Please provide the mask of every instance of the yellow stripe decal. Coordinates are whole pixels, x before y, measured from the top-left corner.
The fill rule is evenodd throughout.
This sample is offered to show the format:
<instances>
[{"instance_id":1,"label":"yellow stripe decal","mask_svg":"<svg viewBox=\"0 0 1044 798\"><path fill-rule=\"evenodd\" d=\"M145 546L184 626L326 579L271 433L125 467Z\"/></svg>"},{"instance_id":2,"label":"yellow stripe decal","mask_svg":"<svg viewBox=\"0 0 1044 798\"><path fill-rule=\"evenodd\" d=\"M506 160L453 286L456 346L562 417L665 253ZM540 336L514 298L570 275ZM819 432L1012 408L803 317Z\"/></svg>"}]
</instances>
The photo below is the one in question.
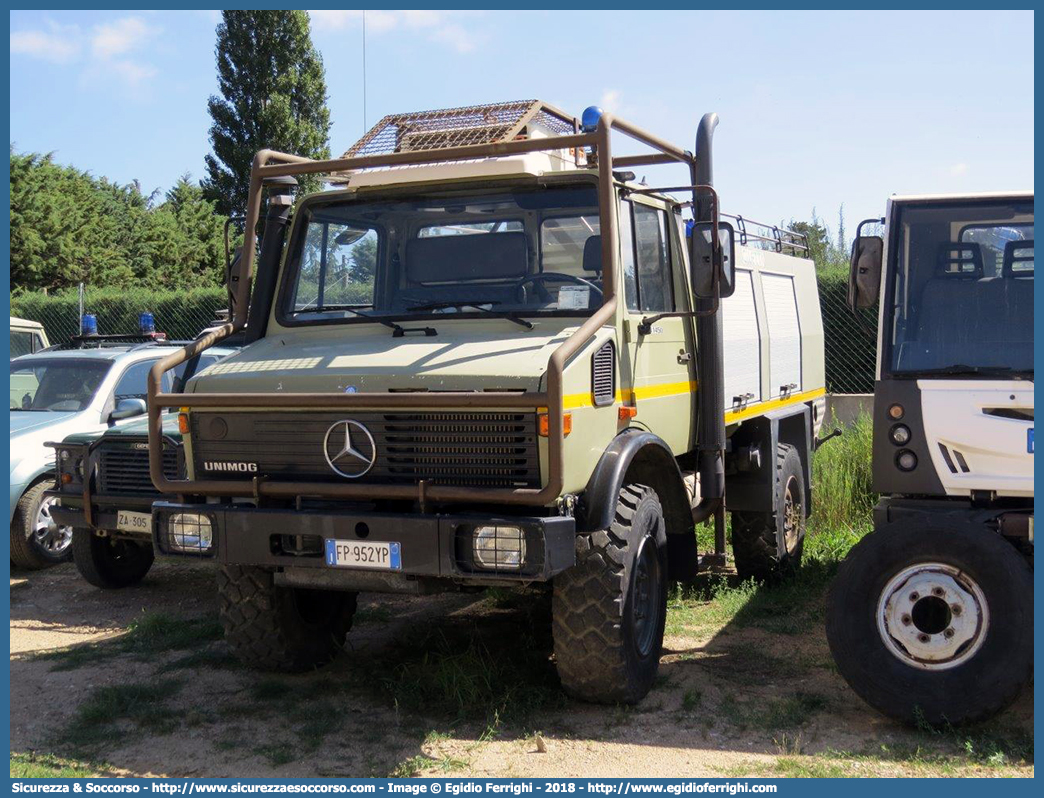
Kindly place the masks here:
<instances>
[{"instance_id":1,"label":"yellow stripe decal","mask_svg":"<svg viewBox=\"0 0 1044 798\"><path fill-rule=\"evenodd\" d=\"M753 404L741 410L727 411L725 415L725 423L733 423L757 416L776 409L795 404L810 401L825 395L825 387L809 391ZM659 398L684 394L696 391L698 384L694 381L687 381L654 385L640 386L633 391L627 390L616 391L616 403L631 402L642 399ZM588 393L564 395L563 400L563 410L594 407L592 395ZM540 411L547 412L542 407Z\"/></svg>"},{"instance_id":2,"label":"yellow stripe decal","mask_svg":"<svg viewBox=\"0 0 1044 798\"><path fill-rule=\"evenodd\" d=\"M825 395L825 387L814 390L766 401L752 405L742 410L725 412L725 423L732 423L763 414L770 411L794 404L807 402Z\"/></svg>"}]
</instances>

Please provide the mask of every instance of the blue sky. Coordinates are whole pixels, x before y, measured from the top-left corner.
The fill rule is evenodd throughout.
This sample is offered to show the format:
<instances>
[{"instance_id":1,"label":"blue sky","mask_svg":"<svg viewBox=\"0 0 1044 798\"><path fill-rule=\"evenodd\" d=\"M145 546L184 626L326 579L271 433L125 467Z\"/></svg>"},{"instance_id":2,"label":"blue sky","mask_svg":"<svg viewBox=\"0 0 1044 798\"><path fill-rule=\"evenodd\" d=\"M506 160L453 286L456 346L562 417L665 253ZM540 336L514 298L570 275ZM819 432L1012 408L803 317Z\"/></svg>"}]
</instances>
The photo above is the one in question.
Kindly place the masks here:
<instances>
[{"instance_id":1,"label":"blue sky","mask_svg":"<svg viewBox=\"0 0 1044 798\"><path fill-rule=\"evenodd\" d=\"M722 116L715 142L715 178L726 211L766 221L809 218L813 208L833 227L842 202L850 233L859 219L881 213L888 194L1033 188L1033 12L716 13L712 12L421 12L367 11L367 123L387 113L538 96L576 114L596 103L690 149L697 122L704 111L715 110ZM146 191L168 187L185 171L200 177L208 148L206 100L216 89L213 53L218 12L32 12L11 12L11 141L19 151L55 152L58 160L123 183L138 178ZM345 150L363 133L361 11L313 11L313 39L326 64L334 153ZM680 174L649 172L650 180L678 181Z\"/></svg>"}]
</instances>

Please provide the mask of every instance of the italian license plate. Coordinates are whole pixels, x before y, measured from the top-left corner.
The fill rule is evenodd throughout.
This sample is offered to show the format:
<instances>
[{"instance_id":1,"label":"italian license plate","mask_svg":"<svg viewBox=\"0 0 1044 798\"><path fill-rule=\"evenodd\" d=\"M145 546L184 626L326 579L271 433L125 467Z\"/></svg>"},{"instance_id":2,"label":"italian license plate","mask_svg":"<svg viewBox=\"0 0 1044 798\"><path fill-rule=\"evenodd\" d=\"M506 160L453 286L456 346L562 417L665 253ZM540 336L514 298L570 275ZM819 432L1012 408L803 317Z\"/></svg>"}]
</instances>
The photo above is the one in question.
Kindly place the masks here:
<instances>
[{"instance_id":1,"label":"italian license plate","mask_svg":"<svg viewBox=\"0 0 1044 798\"><path fill-rule=\"evenodd\" d=\"M151 534L151 513L147 513L119 510L117 513L117 530L121 531Z\"/></svg>"},{"instance_id":2,"label":"italian license plate","mask_svg":"<svg viewBox=\"0 0 1044 798\"><path fill-rule=\"evenodd\" d=\"M401 548L399 542L374 542L339 540L326 540L326 564L330 566L387 570L401 570Z\"/></svg>"}]
</instances>

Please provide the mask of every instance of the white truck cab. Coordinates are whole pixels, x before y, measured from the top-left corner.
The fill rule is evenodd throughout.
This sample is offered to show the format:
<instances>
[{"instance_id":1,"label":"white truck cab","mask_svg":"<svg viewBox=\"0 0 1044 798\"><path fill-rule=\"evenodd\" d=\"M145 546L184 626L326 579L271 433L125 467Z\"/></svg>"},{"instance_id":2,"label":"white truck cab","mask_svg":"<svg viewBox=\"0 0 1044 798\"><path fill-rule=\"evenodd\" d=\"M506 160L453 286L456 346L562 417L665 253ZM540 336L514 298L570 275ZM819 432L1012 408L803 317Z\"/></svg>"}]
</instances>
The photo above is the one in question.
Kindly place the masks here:
<instances>
[{"instance_id":1,"label":"white truck cab","mask_svg":"<svg viewBox=\"0 0 1044 798\"><path fill-rule=\"evenodd\" d=\"M1033 350L1034 218L1033 192L892 197L883 220L884 236L856 235L848 300L854 309L880 304L874 411L873 482L882 499L875 510L875 530L850 552L832 588L828 611L828 639L840 670L859 695L881 711L902 719L952 723L982 719L1010 704L1029 681L1032 667L1033 456L1034 444Z\"/></svg>"}]
</instances>

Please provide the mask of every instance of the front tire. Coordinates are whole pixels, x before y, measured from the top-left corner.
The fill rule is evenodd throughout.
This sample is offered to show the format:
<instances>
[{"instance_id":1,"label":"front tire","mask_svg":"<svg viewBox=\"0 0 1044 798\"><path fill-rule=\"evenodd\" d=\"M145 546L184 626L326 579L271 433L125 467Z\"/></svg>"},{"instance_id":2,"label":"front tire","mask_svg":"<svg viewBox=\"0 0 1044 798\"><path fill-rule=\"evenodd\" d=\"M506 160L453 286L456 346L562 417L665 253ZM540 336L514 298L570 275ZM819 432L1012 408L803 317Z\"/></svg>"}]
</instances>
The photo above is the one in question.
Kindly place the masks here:
<instances>
[{"instance_id":1,"label":"front tire","mask_svg":"<svg viewBox=\"0 0 1044 798\"><path fill-rule=\"evenodd\" d=\"M559 676L566 692L576 698L597 703L637 703L650 691L658 669L666 614L667 582L665 522L659 498L653 488L634 484L624 486L619 495L611 528L577 535L577 564L555 578L552 605L554 650Z\"/></svg>"},{"instance_id":2,"label":"front tire","mask_svg":"<svg viewBox=\"0 0 1044 798\"><path fill-rule=\"evenodd\" d=\"M807 489L801 459L796 448L788 444L778 444L775 468L774 506L772 512L732 512L732 544L735 567L740 578L767 581L797 569L800 564L804 544Z\"/></svg>"},{"instance_id":3,"label":"front tire","mask_svg":"<svg viewBox=\"0 0 1044 798\"><path fill-rule=\"evenodd\" d=\"M958 724L982 721L1008 706L1031 679L1033 658L1033 594L1031 569L1014 547L989 528L962 519L921 517L893 522L874 531L853 548L839 570L828 595L826 631L830 648L841 674L861 698L882 713L905 723Z\"/></svg>"},{"instance_id":4,"label":"front tire","mask_svg":"<svg viewBox=\"0 0 1044 798\"><path fill-rule=\"evenodd\" d=\"M154 563L154 553L151 543L96 535L92 529L78 528L73 531L72 551L73 559L80 574L91 585L104 589L119 589L138 584L146 575Z\"/></svg>"},{"instance_id":5,"label":"front tire","mask_svg":"<svg viewBox=\"0 0 1044 798\"><path fill-rule=\"evenodd\" d=\"M328 662L342 650L356 607L357 593L275 586L273 572L256 566L224 565L218 571L220 614L226 640L235 655L244 663L254 668L284 672L298 672L312 669Z\"/></svg>"},{"instance_id":6,"label":"front tire","mask_svg":"<svg viewBox=\"0 0 1044 798\"><path fill-rule=\"evenodd\" d=\"M49 567L68 561L71 555L72 528L56 524L50 512L57 500L43 495L51 483L45 480L37 483L26 490L17 504L11 526L11 560L17 567L27 570L37 570Z\"/></svg>"}]
</instances>

